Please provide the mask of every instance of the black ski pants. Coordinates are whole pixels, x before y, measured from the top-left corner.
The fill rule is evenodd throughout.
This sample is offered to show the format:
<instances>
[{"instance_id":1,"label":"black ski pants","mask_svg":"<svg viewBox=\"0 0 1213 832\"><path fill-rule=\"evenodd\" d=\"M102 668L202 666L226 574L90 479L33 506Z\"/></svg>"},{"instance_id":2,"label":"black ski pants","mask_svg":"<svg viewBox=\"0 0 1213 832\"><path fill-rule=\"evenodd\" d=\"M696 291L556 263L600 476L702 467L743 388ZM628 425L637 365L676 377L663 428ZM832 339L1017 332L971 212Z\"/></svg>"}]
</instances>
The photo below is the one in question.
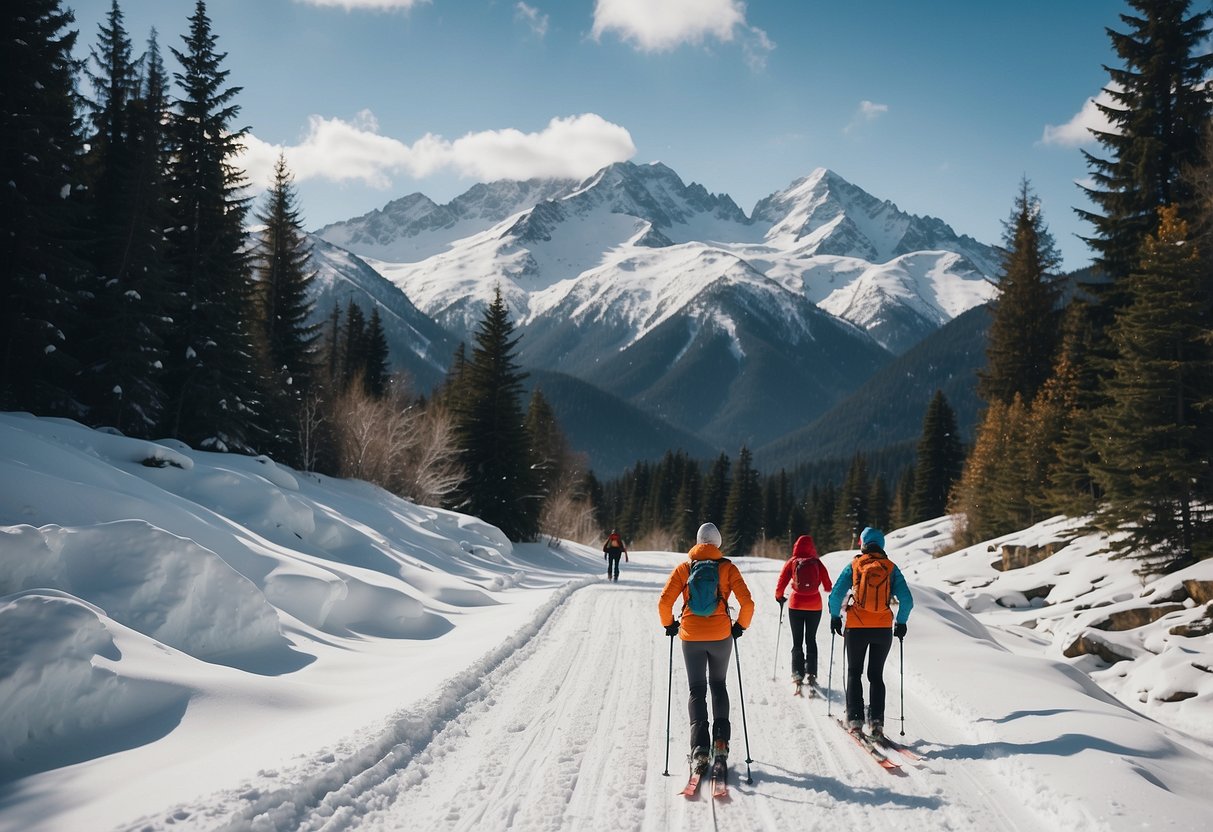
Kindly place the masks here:
<instances>
[{"instance_id":1,"label":"black ski pants","mask_svg":"<svg viewBox=\"0 0 1213 832\"><path fill-rule=\"evenodd\" d=\"M731 736L731 724L729 720L729 697L726 685L726 677L733 646L731 637L716 641L683 641L682 645L689 685L690 746L693 752L697 747L707 749L711 740L721 740L727 743ZM711 711L712 717L710 738L707 697L710 690L712 704Z\"/></svg>"},{"instance_id":2,"label":"black ski pants","mask_svg":"<svg viewBox=\"0 0 1213 832\"><path fill-rule=\"evenodd\" d=\"M607 579L617 581L619 574L619 566L622 555L622 551L606 551L607 563Z\"/></svg>"},{"instance_id":3,"label":"black ski pants","mask_svg":"<svg viewBox=\"0 0 1213 832\"><path fill-rule=\"evenodd\" d=\"M864 721L864 699L862 685L866 655L870 700L869 722L884 722L886 689L883 679L884 664L891 650L893 639L892 629L882 627L869 628L847 628L844 637L846 656L848 663L846 697L848 721Z\"/></svg>"},{"instance_id":4,"label":"black ski pants","mask_svg":"<svg viewBox=\"0 0 1213 832\"><path fill-rule=\"evenodd\" d=\"M818 654L816 639L816 634L822 615L822 610L809 610L789 609L788 614L792 636L792 676L817 676Z\"/></svg>"}]
</instances>

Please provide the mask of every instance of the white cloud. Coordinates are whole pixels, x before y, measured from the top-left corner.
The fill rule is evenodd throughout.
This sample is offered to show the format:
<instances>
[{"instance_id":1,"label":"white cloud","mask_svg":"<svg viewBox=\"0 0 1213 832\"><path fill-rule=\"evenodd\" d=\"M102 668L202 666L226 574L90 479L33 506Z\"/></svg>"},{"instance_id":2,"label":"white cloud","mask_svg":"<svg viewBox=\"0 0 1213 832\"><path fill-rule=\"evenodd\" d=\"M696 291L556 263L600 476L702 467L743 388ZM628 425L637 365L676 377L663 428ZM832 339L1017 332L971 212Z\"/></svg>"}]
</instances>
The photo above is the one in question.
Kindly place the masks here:
<instances>
[{"instance_id":1,"label":"white cloud","mask_svg":"<svg viewBox=\"0 0 1213 832\"><path fill-rule=\"evenodd\" d=\"M337 182L360 181L379 190L390 187L396 174L421 179L444 171L482 180L552 177L583 178L609 164L630 158L637 152L628 130L592 113L552 119L542 131L528 133L512 128L469 133L452 141L430 133L411 144L380 134L373 114L364 110L353 122L311 115L307 131L298 145L272 145L249 135L245 139L246 149L241 161L253 185L264 187L270 180L274 161L281 151L297 181L324 179Z\"/></svg>"},{"instance_id":2,"label":"white cloud","mask_svg":"<svg viewBox=\"0 0 1213 832\"><path fill-rule=\"evenodd\" d=\"M431 0L295 0L305 4L326 7L339 7L351 11L365 9L380 11L407 10L422 4L431 2Z\"/></svg>"},{"instance_id":3,"label":"white cloud","mask_svg":"<svg viewBox=\"0 0 1213 832\"><path fill-rule=\"evenodd\" d=\"M595 0L592 35L597 39L605 33L613 31L625 40L633 42L642 51L662 51L671 50L685 43L700 44L709 36L727 42L733 40L735 28L745 27L745 6L740 0Z\"/></svg>"},{"instance_id":4,"label":"white cloud","mask_svg":"<svg viewBox=\"0 0 1213 832\"><path fill-rule=\"evenodd\" d=\"M1086 100L1080 110L1067 122L1061 126L1045 125L1040 142L1046 145L1058 145L1068 147L1077 147L1094 143L1096 140L1090 130L1115 133L1119 131L1096 105L1117 106L1111 95L1105 90L1101 90L1099 94Z\"/></svg>"},{"instance_id":5,"label":"white cloud","mask_svg":"<svg viewBox=\"0 0 1213 832\"><path fill-rule=\"evenodd\" d=\"M844 134L849 134L862 125L873 121L889 111L888 105L862 99L856 112L849 123L843 129Z\"/></svg>"},{"instance_id":6,"label":"white cloud","mask_svg":"<svg viewBox=\"0 0 1213 832\"><path fill-rule=\"evenodd\" d=\"M515 7L515 19L525 22L539 38L545 37L549 27L549 16L540 12L538 8L531 6L524 2L518 2Z\"/></svg>"}]
</instances>

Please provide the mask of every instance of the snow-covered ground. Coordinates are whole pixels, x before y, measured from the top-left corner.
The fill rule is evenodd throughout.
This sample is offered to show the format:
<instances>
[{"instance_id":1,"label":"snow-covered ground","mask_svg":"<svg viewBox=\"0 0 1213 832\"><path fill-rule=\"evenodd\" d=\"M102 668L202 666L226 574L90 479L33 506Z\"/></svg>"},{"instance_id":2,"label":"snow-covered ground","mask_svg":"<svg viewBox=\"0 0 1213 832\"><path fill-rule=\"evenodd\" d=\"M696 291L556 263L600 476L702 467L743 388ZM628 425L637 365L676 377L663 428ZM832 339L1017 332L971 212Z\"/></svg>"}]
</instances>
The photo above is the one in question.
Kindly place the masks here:
<instances>
[{"instance_id":1,"label":"snow-covered ground","mask_svg":"<svg viewBox=\"0 0 1213 832\"><path fill-rule=\"evenodd\" d=\"M688 802L676 794L686 772L685 675L656 621L656 596L678 553L634 553L618 583L603 582L601 552L577 545L512 545L495 529L464 515L415 506L369 486L292 472L263 459L205 453L88 430L70 422L0 413L0 830L701 829L869 828L894 821L902 830L1204 829L1213 807L1211 635L1200 634L1209 607L1180 596L1179 587L1213 580L1209 565L1143 585L1128 561L1109 561L1095 536L1068 538L1076 525L1058 520L942 558L931 557L951 532L946 518L889 534L889 549L911 580L917 602L903 650L889 659L890 729L925 759L893 775L879 768L837 728L842 651L834 656L832 698L800 700L790 696L788 643L772 598L779 562L737 559L759 605L753 625L740 641L732 675L734 800ZM991 568L1003 544L1050 544L1059 551L1036 564L1004 572ZM1081 635L1126 661L1061 655ZM822 680L829 679L830 634L819 631ZM835 552L824 559L835 576L850 555ZM672 718L667 746L667 697L672 683Z\"/></svg>"}]
</instances>

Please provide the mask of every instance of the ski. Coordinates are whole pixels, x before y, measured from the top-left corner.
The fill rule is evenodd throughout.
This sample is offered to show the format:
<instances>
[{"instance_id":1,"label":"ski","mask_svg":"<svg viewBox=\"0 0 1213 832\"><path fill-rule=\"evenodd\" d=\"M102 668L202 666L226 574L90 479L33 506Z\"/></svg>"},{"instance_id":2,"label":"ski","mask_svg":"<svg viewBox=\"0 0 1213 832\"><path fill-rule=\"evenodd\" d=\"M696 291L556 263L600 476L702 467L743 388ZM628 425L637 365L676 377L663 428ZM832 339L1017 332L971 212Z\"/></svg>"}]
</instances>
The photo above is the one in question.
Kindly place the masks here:
<instances>
[{"instance_id":1,"label":"ski","mask_svg":"<svg viewBox=\"0 0 1213 832\"><path fill-rule=\"evenodd\" d=\"M900 765L887 757L874 742L871 738L861 731L851 731L841 719L836 720L841 729L862 748L883 768L892 772L900 771Z\"/></svg>"},{"instance_id":2,"label":"ski","mask_svg":"<svg viewBox=\"0 0 1213 832\"><path fill-rule=\"evenodd\" d=\"M692 773L686 785L680 794L688 799L697 799L699 787L702 777L701 773Z\"/></svg>"},{"instance_id":3,"label":"ski","mask_svg":"<svg viewBox=\"0 0 1213 832\"><path fill-rule=\"evenodd\" d=\"M872 738L875 743L890 750L897 751L911 761L916 762L923 760L923 757L901 744L885 736L878 739Z\"/></svg>"},{"instance_id":4,"label":"ski","mask_svg":"<svg viewBox=\"0 0 1213 832\"><path fill-rule=\"evenodd\" d=\"M727 784L727 769L722 768L718 775L714 765L713 770L711 783L712 787L712 797L716 800L724 802L729 800L729 792Z\"/></svg>"}]
</instances>

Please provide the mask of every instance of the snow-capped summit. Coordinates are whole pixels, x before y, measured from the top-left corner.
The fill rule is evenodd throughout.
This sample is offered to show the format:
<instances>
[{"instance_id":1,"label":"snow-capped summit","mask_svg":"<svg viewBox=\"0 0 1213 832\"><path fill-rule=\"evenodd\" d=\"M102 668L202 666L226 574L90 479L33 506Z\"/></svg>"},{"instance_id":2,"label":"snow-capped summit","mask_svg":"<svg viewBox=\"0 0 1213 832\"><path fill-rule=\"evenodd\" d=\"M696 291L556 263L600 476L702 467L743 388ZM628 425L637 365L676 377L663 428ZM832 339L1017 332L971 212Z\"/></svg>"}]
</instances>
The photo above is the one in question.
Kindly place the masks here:
<instances>
[{"instance_id":1,"label":"snow-capped summit","mask_svg":"<svg viewBox=\"0 0 1213 832\"><path fill-rule=\"evenodd\" d=\"M963 312L992 298L999 251L957 234L942 220L912 216L822 168L759 202L751 219L729 197L686 182L666 164L619 162L578 183L538 182L477 186L444 207L417 197L392 203L381 212L322 230L319 236L356 253L403 291L414 304L459 339L468 339L496 291L501 292L522 335L527 366L562 372L601 386L713 442L742 435L758 443L787 425L774 418L766 386L782 387L756 359L756 342L768 366L808 368L796 384L814 391L812 407L827 407L863 380L863 375ZM681 398L689 387L676 380L710 368L748 395L740 405L684 411ZM856 360L832 364L827 355L849 355ZM823 324L821 311L840 320Z\"/></svg>"},{"instance_id":2,"label":"snow-capped summit","mask_svg":"<svg viewBox=\"0 0 1213 832\"><path fill-rule=\"evenodd\" d=\"M941 219L909 215L887 200L880 200L826 168L818 168L807 176L758 202L751 217L756 224L770 224L765 236L766 243L781 249L794 249L818 255L834 255L859 258L875 264L885 263L901 255L919 251L950 251L963 255L986 275L993 276L999 269L999 250L957 233Z\"/></svg>"},{"instance_id":3,"label":"snow-capped summit","mask_svg":"<svg viewBox=\"0 0 1213 832\"><path fill-rule=\"evenodd\" d=\"M543 201L566 193L577 184L573 180L550 179L533 179L525 181L501 181L477 184L445 205L439 205L423 194L416 193L394 200L383 207L351 220L327 225L314 233L323 240L361 255L392 262L416 262L443 251L453 242L471 236Z\"/></svg>"}]
</instances>

